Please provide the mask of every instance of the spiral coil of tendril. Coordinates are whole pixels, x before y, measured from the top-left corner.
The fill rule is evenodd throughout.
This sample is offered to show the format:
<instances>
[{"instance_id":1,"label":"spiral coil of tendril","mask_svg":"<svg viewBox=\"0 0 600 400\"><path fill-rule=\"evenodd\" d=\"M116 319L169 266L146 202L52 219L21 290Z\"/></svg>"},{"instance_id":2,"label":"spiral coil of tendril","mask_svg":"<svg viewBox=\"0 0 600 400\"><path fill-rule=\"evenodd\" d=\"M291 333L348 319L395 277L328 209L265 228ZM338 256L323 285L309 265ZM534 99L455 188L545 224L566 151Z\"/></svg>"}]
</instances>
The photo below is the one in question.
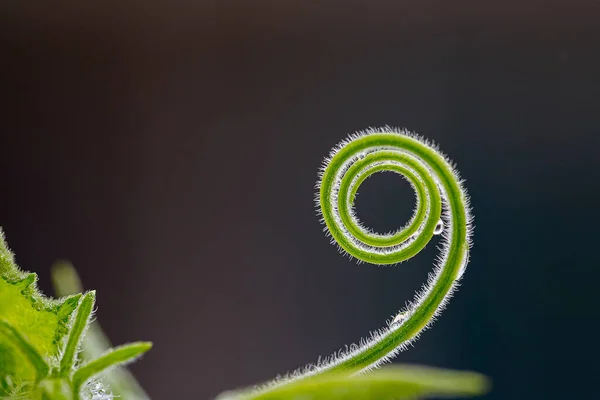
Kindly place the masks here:
<instances>
[{"instance_id":1,"label":"spiral coil of tendril","mask_svg":"<svg viewBox=\"0 0 600 400\"><path fill-rule=\"evenodd\" d=\"M355 133L335 147L321 168L316 201L325 229L342 251L361 261L379 265L396 264L411 258L423 249L435 234L443 228L441 254L427 282L416 295L413 302L409 302L386 327L371 333L370 337L313 364L264 385L251 392L249 398L268 398L286 384L324 373L334 372L352 374L369 370L390 359L418 337L421 332L429 326L444 307L462 276L468 261L471 231L471 218L468 198L457 172L443 154L431 144L407 131L386 127ZM415 190L417 201L413 216L405 226L390 234L378 234L363 226L355 215L353 204L360 185L371 175L382 171L396 172L406 178Z\"/></svg>"},{"instance_id":2,"label":"spiral coil of tendril","mask_svg":"<svg viewBox=\"0 0 600 400\"><path fill-rule=\"evenodd\" d=\"M396 264L411 258L423 249L435 234L439 233L440 224L444 227L441 254L433 272L421 291L416 294L414 301L401 311L402 318L379 331L353 351L343 354L323 368L329 370L359 370L373 367L390 358L412 341L432 322L451 296L466 267L470 245L471 219L468 198L457 173L448 160L431 144L405 130L385 128L369 130L352 135L334 148L322 167L319 182L318 204L320 213L333 242L344 252L361 261L379 265ZM403 228L388 234L375 233L361 224L355 214L353 205L358 188L370 175L383 171L389 171L400 174L407 179L415 191L417 200L412 218Z\"/></svg>"},{"instance_id":3,"label":"spiral coil of tendril","mask_svg":"<svg viewBox=\"0 0 600 400\"><path fill-rule=\"evenodd\" d=\"M455 210L450 207L445 214L446 238L452 242L452 232L456 232L456 238L468 242L470 234L468 227L470 220L466 198L456 173L443 156L435 148L406 131L389 130L385 131L373 130L356 134L336 147L323 166L319 183L318 207L329 234L342 250L361 261L376 264L394 264L407 260L422 250L439 228L442 214L442 198L449 206L453 199L460 199L461 206ZM413 215L408 224L395 232L387 234L376 233L363 226L357 218L354 209L354 200L360 186L369 176L382 171L394 172L406 178L415 191L417 201ZM463 221L463 229L455 229L453 222ZM452 221L455 213L457 221Z\"/></svg>"},{"instance_id":4,"label":"spiral coil of tendril","mask_svg":"<svg viewBox=\"0 0 600 400\"><path fill-rule=\"evenodd\" d=\"M433 235L441 214L440 194L434 181L427 179L429 173L426 166L417 158L401 150L384 146L375 146L364 148L355 148L350 144L341 148L330 161L329 166L336 165L336 169L329 167L324 170L320 194L320 203L323 217L334 240L344 251L362 261L377 264L391 264L401 262L413 256L423 249ZM377 234L364 227L356 217L353 206L355 197L359 187L369 176L381 171L389 171L402 175L407 179L415 191L417 199L417 206L409 223L403 228L391 234ZM342 163L341 157L345 158Z\"/></svg>"}]
</instances>

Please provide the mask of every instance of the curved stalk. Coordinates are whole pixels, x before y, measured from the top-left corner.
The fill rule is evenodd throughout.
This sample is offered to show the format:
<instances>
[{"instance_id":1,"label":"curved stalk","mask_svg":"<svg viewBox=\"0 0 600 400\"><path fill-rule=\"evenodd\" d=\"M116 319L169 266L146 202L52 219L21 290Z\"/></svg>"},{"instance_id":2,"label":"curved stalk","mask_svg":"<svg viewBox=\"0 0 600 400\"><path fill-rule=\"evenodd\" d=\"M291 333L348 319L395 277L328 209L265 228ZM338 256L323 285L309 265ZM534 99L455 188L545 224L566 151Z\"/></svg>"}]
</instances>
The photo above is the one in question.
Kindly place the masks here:
<instances>
[{"instance_id":1,"label":"curved stalk","mask_svg":"<svg viewBox=\"0 0 600 400\"><path fill-rule=\"evenodd\" d=\"M386 326L347 350L336 353L324 360L269 383L251 393L249 397L259 397L290 382L327 373L350 375L367 371L389 360L415 340L432 323L451 297L466 268L471 241L471 217L468 197L457 172L450 162L433 144L405 130L397 130L385 127L354 134L334 148L322 167L318 184L317 207L333 243L338 245L341 251L363 262L379 265L397 264L411 258L423 249L435 234L442 234L441 253L428 280L412 301ZM380 171L389 171L400 174L408 180L416 191L417 204L413 216L407 225L395 232L387 234L376 233L362 225L355 214L354 199L360 185L369 176Z\"/></svg>"}]
</instances>

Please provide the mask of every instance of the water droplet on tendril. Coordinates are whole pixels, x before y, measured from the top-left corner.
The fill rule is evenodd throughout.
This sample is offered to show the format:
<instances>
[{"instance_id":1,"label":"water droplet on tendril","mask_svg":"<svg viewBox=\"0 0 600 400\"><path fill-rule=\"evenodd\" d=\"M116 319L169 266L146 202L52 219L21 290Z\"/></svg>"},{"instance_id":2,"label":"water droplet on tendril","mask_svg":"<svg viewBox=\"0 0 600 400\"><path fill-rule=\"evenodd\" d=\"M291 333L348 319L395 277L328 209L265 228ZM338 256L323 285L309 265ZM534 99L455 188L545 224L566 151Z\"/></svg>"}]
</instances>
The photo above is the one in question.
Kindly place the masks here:
<instances>
[{"instance_id":1,"label":"water droplet on tendril","mask_svg":"<svg viewBox=\"0 0 600 400\"><path fill-rule=\"evenodd\" d=\"M443 232L444 228L444 222L440 219L436 225L433 234L435 235L439 235Z\"/></svg>"},{"instance_id":2,"label":"water droplet on tendril","mask_svg":"<svg viewBox=\"0 0 600 400\"><path fill-rule=\"evenodd\" d=\"M392 327L400 325L406 318L406 313L398 313L391 322L390 327Z\"/></svg>"}]
</instances>

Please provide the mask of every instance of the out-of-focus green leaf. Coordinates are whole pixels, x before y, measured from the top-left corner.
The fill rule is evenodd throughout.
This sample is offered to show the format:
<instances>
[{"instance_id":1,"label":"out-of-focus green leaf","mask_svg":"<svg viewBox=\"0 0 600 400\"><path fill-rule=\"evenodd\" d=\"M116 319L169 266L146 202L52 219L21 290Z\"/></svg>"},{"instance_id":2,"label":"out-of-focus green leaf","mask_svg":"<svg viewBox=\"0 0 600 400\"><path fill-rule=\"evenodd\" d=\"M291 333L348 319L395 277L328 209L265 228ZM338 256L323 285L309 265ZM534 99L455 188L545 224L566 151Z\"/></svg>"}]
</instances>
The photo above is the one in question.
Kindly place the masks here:
<instances>
[{"instance_id":1,"label":"out-of-focus green leaf","mask_svg":"<svg viewBox=\"0 0 600 400\"><path fill-rule=\"evenodd\" d=\"M218 399L289 400L391 400L418 399L436 397L470 397L484 394L489 390L490 384L488 378L478 373L448 370L427 367L403 365L388 366L363 375L350 376L335 373L320 375L313 378L307 378L264 391L234 393L234 392L225 393Z\"/></svg>"}]
</instances>

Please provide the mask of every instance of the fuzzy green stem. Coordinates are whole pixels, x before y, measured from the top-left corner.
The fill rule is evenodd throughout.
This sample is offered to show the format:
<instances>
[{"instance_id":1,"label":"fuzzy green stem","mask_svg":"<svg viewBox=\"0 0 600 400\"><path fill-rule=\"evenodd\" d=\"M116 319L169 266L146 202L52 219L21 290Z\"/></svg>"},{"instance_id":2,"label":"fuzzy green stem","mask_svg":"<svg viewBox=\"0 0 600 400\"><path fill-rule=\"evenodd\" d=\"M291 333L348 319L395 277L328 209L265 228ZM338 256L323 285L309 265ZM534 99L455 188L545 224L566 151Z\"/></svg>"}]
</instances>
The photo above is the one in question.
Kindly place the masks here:
<instances>
[{"instance_id":1,"label":"fuzzy green stem","mask_svg":"<svg viewBox=\"0 0 600 400\"><path fill-rule=\"evenodd\" d=\"M78 394L83 384L94 376L103 372L108 368L133 361L152 348L152 343L148 342L137 342L117 347L109 351L102 356L88 363L77 370L73 376L73 382L74 394Z\"/></svg>"},{"instance_id":2,"label":"fuzzy green stem","mask_svg":"<svg viewBox=\"0 0 600 400\"><path fill-rule=\"evenodd\" d=\"M75 314L72 325L64 352L60 362L60 376L68 376L73 368L75 361L84 332L89 323L95 299L95 291L90 291L84 295Z\"/></svg>"},{"instance_id":3,"label":"fuzzy green stem","mask_svg":"<svg viewBox=\"0 0 600 400\"><path fill-rule=\"evenodd\" d=\"M337 353L316 365L310 365L304 370L266 385L253 392L249 397L258 396L292 382L331 373L350 375L369 370L389 360L418 337L442 310L454 291L465 270L470 246L471 220L468 198L457 172L451 165L449 160L432 145L407 131L384 128L354 134L334 149L322 168L319 184L318 206L328 232L342 251L359 260L378 265L396 264L411 258L423 249L435 234L442 233L441 254L432 274L423 288L391 324L375 332L370 338L350 347L349 351ZM415 189L417 204L413 217L406 226L390 234L375 233L362 225L356 216L353 206L358 187L371 175L383 171L390 171L403 175ZM438 226L444 229L438 232Z\"/></svg>"}]
</instances>

